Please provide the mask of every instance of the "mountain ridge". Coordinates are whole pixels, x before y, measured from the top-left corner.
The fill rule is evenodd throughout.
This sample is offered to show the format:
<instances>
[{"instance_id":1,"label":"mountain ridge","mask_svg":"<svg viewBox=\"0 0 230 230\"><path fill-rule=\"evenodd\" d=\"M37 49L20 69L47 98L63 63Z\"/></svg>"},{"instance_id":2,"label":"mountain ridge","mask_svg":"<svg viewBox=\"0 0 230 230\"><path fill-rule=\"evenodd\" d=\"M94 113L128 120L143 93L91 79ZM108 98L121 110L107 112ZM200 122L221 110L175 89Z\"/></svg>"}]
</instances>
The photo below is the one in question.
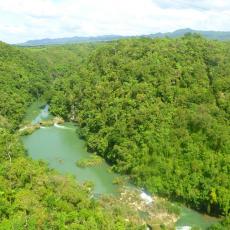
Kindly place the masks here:
<instances>
[{"instance_id":1,"label":"mountain ridge","mask_svg":"<svg viewBox=\"0 0 230 230\"><path fill-rule=\"evenodd\" d=\"M183 29L179 29L172 32L168 32L164 33L160 32L151 34L143 35L124 36L120 35L112 35L90 36L76 36L72 37L54 38L55 39L48 38L32 40L29 40L23 43L19 43L14 45L25 46L35 46L50 45L54 45L71 44L78 43L99 42L103 42L116 40L126 38L140 37L155 38L162 38L166 37L175 38L184 36L187 33L194 33L199 34L209 39L227 41L225 40L230 40L230 31L212 31L194 30L189 28L185 28Z\"/></svg>"}]
</instances>

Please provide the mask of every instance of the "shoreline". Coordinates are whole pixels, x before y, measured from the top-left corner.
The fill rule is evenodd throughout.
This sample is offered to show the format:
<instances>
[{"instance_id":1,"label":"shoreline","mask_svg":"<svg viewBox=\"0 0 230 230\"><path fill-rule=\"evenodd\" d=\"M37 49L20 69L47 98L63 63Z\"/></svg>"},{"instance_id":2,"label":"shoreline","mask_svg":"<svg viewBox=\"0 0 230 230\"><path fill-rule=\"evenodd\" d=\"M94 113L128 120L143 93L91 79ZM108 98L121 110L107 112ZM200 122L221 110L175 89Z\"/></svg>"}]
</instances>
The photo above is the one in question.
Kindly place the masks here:
<instances>
[{"instance_id":1,"label":"shoreline","mask_svg":"<svg viewBox=\"0 0 230 230\"><path fill-rule=\"evenodd\" d=\"M64 119L63 119L60 117L54 117L54 118L43 121L38 122L40 123L32 124L33 123L25 125L18 130L19 134L22 136L26 135L30 135L38 129L42 128L49 127L57 125L63 124L65 123Z\"/></svg>"}]
</instances>

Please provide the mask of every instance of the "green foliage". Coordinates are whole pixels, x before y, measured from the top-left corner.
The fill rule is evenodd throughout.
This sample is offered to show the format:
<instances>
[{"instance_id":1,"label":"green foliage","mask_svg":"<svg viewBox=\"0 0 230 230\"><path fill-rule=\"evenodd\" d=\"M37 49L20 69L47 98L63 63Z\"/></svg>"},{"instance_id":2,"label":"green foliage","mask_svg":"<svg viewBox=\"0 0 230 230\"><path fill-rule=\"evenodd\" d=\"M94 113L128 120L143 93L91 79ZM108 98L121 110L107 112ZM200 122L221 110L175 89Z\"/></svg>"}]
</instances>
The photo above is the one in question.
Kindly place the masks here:
<instances>
[{"instance_id":1,"label":"green foliage","mask_svg":"<svg viewBox=\"0 0 230 230\"><path fill-rule=\"evenodd\" d=\"M209 229L210 230L228 230L230 227L230 217L229 215L220 222L211 226Z\"/></svg>"},{"instance_id":2,"label":"green foliage","mask_svg":"<svg viewBox=\"0 0 230 230\"><path fill-rule=\"evenodd\" d=\"M120 217L114 214L105 212L94 200L89 199L88 188L87 184L84 187L77 184L74 178L61 176L47 168L47 165L39 161L33 161L25 157L23 147L16 136L12 135L6 129L0 129L0 158L1 162L0 169L0 221L1 229L65 229L118 229L119 225L121 230L128 227Z\"/></svg>"},{"instance_id":3,"label":"green foliage","mask_svg":"<svg viewBox=\"0 0 230 230\"><path fill-rule=\"evenodd\" d=\"M199 36L188 35L179 39L130 39L98 44L81 64L77 72L62 78L57 78L54 83L51 99L51 108L53 113L76 121L80 127L80 134L87 142L88 151L96 152L114 165L114 169L118 172L130 175L135 183L146 188L151 192L157 193L185 203L199 210L216 215L227 215L230 208L230 157L229 153L230 149L230 109L230 43L209 41Z\"/></svg>"},{"instance_id":4,"label":"green foliage","mask_svg":"<svg viewBox=\"0 0 230 230\"><path fill-rule=\"evenodd\" d=\"M0 43L0 167L0 224L2 229L123 229L133 228L124 221L119 212L103 207L89 197L89 186L79 186L73 178L63 177L48 169L44 163L33 161L26 157L25 152L17 136L12 133L19 125L29 104L34 100L42 96L51 103L51 110L54 114L77 122L80 128L79 134L86 140L89 151L95 152L111 163L117 172L128 174L137 185L144 187L148 190L185 203L199 210L212 214L226 216L222 223L213 227L213 229L229 229L228 215L230 208L230 97L230 43L205 40L199 36L191 34L179 39L130 39L98 44L72 45L21 49Z\"/></svg>"},{"instance_id":5,"label":"green foliage","mask_svg":"<svg viewBox=\"0 0 230 230\"><path fill-rule=\"evenodd\" d=\"M19 126L28 105L34 100L44 95L49 96L49 86L51 82L49 77L51 69L47 68L49 64L45 58L41 59L36 53L29 50L19 49L0 42L0 93L1 97L0 104L0 225L2 230L15 229L89 229L105 229L133 229L132 224L126 223L120 215L112 211L106 210L93 199L90 199L91 184L80 185L76 182L75 178L62 176L49 169L45 163L40 161L34 161L28 158L19 137L12 132Z\"/></svg>"},{"instance_id":6,"label":"green foliage","mask_svg":"<svg viewBox=\"0 0 230 230\"><path fill-rule=\"evenodd\" d=\"M95 154L91 155L89 158L85 159L81 159L76 162L76 165L79 167L85 168L86 167L90 167L97 166L103 163L103 158L102 158L99 156Z\"/></svg>"},{"instance_id":7,"label":"green foliage","mask_svg":"<svg viewBox=\"0 0 230 230\"><path fill-rule=\"evenodd\" d=\"M6 118L8 122L8 126L11 126L11 128L16 128L19 123L22 119L24 115L26 108L31 102L35 98L37 98L44 94L44 93L48 88L50 80L48 74L46 65L38 60L35 55L31 54L31 52L13 47L10 46L4 43L0 42L0 84L1 82L0 93L1 97L0 104L0 116Z\"/></svg>"}]
</instances>

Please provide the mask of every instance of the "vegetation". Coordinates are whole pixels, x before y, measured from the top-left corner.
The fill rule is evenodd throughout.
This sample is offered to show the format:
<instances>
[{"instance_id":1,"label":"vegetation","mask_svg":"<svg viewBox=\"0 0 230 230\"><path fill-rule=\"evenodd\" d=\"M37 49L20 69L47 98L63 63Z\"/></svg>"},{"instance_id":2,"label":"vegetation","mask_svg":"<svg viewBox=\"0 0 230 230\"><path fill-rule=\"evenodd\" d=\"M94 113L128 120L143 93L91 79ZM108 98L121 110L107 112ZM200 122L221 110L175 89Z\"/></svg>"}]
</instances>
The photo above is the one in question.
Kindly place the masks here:
<instances>
[{"instance_id":1,"label":"vegetation","mask_svg":"<svg viewBox=\"0 0 230 230\"><path fill-rule=\"evenodd\" d=\"M129 177L125 176L118 176L116 177L115 177L113 181L112 180L113 184L116 184L121 186L124 186L129 183L130 180Z\"/></svg>"},{"instance_id":2,"label":"vegetation","mask_svg":"<svg viewBox=\"0 0 230 230\"><path fill-rule=\"evenodd\" d=\"M103 196L100 200L101 205L107 209L121 209L121 215L125 217L128 220L134 223L138 226L141 226L147 223L147 224L155 229L162 229L162 225L166 226L163 229L174 229L174 225L178 218L180 213L180 208L167 201L163 199L158 197L154 197L153 203L149 204L140 197L140 190L132 188L123 187L118 197L109 197Z\"/></svg>"},{"instance_id":3,"label":"vegetation","mask_svg":"<svg viewBox=\"0 0 230 230\"><path fill-rule=\"evenodd\" d=\"M26 50L22 50L0 43L0 81L1 85L0 90L1 97L0 104L0 225L2 230L15 229L98 229L134 229L131 223L127 223L120 215L112 210L106 210L93 199L90 199L90 193L89 184L80 185L76 182L75 178L62 176L49 169L45 163L40 161L34 161L27 157L25 150L18 136L13 132L19 126L28 105L34 100L49 91L49 74L44 70L46 66L46 61L41 65L38 57Z\"/></svg>"},{"instance_id":4,"label":"vegetation","mask_svg":"<svg viewBox=\"0 0 230 230\"><path fill-rule=\"evenodd\" d=\"M95 154L92 154L89 158L85 159L81 159L76 162L76 165L79 167L85 168L86 167L92 167L97 166L103 163L103 158L102 158L99 156Z\"/></svg>"},{"instance_id":5,"label":"vegetation","mask_svg":"<svg viewBox=\"0 0 230 230\"><path fill-rule=\"evenodd\" d=\"M88 186L84 187L77 184L74 178L61 176L54 172L48 169L47 165L39 161L33 161L25 156L23 147L16 136L4 129L0 129L0 159L1 163L0 168L0 223L1 229L91 229L128 229L128 224L122 220L118 214L105 211L95 200L89 198Z\"/></svg>"},{"instance_id":6,"label":"vegetation","mask_svg":"<svg viewBox=\"0 0 230 230\"><path fill-rule=\"evenodd\" d=\"M183 202L198 210L215 215L228 215L230 208L230 154L230 115L230 44L228 43L206 40L197 35L188 35L179 39L131 39L99 44L81 64L81 68L77 72L64 78L59 77L55 80L50 101L52 112L67 119L74 118L80 128L80 135L86 140L89 151L96 152L112 164L117 172L131 175L133 181L138 185L144 187L149 191Z\"/></svg>"},{"instance_id":7,"label":"vegetation","mask_svg":"<svg viewBox=\"0 0 230 230\"><path fill-rule=\"evenodd\" d=\"M120 173L129 175L133 182L151 192L185 203L198 210L214 215L227 217L211 229L229 229L230 193L230 63L230 43L207 40L197 35L187 35L177 39L129 39L105 43L26 48L15 48L0 42L0 163L0 224L2 229L126 229L134 227L128 222L123 220L121 206L110 210L107 206L90 199L88 186L80 186L72 178L63 177L48 169L44 163L33 161L27 157L15 131L19 127L26 109L31 102L41 96L49 101L52 113L65 119L75 121L80 128L80 136L85 139L90 152L95 152L113 165L114 170Z\"/></svg>"},{"instance_id":8,"label":"vegetation","mask_svg":"<svg viewBox=\"0 0 230 230\"><path fill-rule=\"evenodd\" d=\"M54 118L46 120L42 120L38 123L33 124L29 123L27 124L23 124L23 126L18 130L20 135L22 136L25 135L29 135L31 134L42 126L45 127L52 126L56 124L63 124L64 122L64 120L62 118L58 117L54 117Z\"/></svg>"},{"instance_id":9,"label":"vegetation","mask_svg":"<svg viewBox=\"0 0 230 230\"><path fill-rule=\"evenodd\" d=\"M0 93L1 97L0 104L0 117L4 117L5 121L1 121L1 126L9 126L13 129L17 128L25 113L27 106L32 102L34 98L39 98L48 88L50 84L50 79L49 75L47 71L47 63L40 60L35 55L30 52L6 45L5 43L0 42L0 84L1 82Z\"/></svg>"},{"instance_id":10,"label":"vegetation","mask_svg":"<svg viewBox=\"0 0 230 230\"><path fill-rule=\"evenodd\" d=\"M32 125L31 124L24 126L25 127L19 129L19 133L21 136L25 135L29 135L33 133L35 131L40 128L40 125L38 124Z\"/></svg>"},{"instance_id":11,"label":"vegetation","mask_svg":"<svg viewBox=\"0 0 230 230\"><path fill-rule=\"evenodd\" d=\"M220 222L216 224L211 226L209 229L210 230L228 230L230 225L230 216L228 215L227 217Z\"/></svg>"}]
</instances>

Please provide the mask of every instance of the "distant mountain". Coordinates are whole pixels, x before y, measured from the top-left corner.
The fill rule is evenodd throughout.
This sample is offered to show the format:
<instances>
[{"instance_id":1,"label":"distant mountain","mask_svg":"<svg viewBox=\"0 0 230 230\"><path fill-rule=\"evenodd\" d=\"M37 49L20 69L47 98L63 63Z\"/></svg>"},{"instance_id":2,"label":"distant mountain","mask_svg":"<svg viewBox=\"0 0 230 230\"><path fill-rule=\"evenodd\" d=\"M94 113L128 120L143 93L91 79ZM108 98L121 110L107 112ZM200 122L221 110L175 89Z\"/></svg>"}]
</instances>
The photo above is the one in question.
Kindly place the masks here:
<instances>
[{"instance_id":1,"label":"distant mountain","mask_svg":"<svg viewBox=\"0 0 230 230\"><path fill-rule=\"evenodd\" d=\"M220 40L230 40L230 32L216 31L206 31L194 30L187 28L185 29L180 29L173 32L161 33L152 34L146 35L146 37L157 38L168 37L172 38L181 37L188 33L194 33L199 34L209 39Z\"/></svg>"},{"instance_id":2,"label":"distant mountain","mask_svg":"<svg viewBox=\"0 0 230 230\"><path fill-rule=\"evenodd\" d=\"M109 41L125 38L124 36L116 35L106 35L102 36L97 36L83 37L74 36L76 37L63 38L49 39L49 38L38 40L30 40L24 43L18 44L16 45L25 46L34 46L47 45L66 44L81 43L90 42L94 42Z\"/></svg>"},{"instance_id":3,"label":"distant mountain","mask_svg":"<svg viewBox=\"0 0 230 230\"><path fill-rule=\"evenodd\" d=\"M30 40L24 43L18 44L16 45L25 46L33 46L48 45L67 44L80 43L91 42L95 42L110 41L124 38L137 37L142 37L159 38L168 37L172 38L181 37L185 35L187 33L194 33L199 34L209 39L220 40L230 40L230 32L218 31L206 31L194 30L187 28L185 29L180 29L173 32L159 33L145 35L135 36L131 36L111 35L97 36L83 37L85 36L79 37L78 36L67 38L63 38L49 39L49 38L38 40Z\"/></svg>"}]
</instances>

